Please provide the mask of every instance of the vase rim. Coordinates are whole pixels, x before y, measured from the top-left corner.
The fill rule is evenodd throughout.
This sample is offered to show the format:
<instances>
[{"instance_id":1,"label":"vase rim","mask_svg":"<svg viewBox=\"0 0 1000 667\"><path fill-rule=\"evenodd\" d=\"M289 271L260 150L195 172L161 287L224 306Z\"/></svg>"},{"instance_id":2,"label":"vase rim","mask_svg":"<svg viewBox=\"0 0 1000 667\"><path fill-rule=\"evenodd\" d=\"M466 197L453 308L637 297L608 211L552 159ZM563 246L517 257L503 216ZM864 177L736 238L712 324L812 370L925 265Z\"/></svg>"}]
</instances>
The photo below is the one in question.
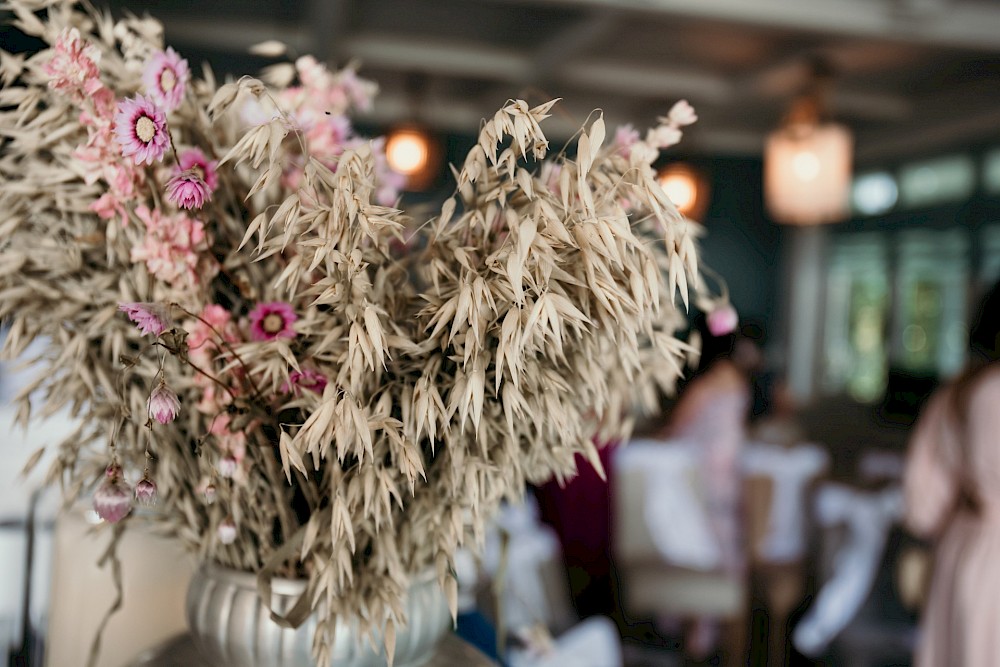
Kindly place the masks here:
<instances>
[{"instance_id":1,"label":"vase rim","mask_svg":"<svg viewBox=\"0 0 1000 667\"><path fill-rule=\"evenodd\" d=\"M227 580L242 588L257 589L257 574L206 560L198 566L211 576ZM307 580L303 578L292 579L283 577L273 577L271 581L271 589L274 594L285 596L296 596L302 594L307 585ZM424 585L436 580L437 576L434 568L427 568L411 577L409 586Z\"/></svg>"}]
</instances>

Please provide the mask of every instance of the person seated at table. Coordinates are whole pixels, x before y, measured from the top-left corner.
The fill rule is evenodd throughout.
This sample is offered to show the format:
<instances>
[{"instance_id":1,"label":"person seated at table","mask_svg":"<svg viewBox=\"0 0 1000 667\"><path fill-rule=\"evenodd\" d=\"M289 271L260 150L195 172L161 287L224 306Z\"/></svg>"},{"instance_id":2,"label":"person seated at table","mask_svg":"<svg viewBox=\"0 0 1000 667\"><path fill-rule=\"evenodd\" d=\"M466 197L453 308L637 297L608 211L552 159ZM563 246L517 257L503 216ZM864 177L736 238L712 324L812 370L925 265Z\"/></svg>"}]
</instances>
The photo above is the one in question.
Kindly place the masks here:
<instances>
[{"instance_id":1,"label":"person seated at table","mask_svg":"<svg viewBox=\"0 0 1000 667\"><path fill-rule=\"evenodd\" d=\"M1000 282L981 303L970 331L970 364L958 378L935 393L921 415L912 438L904 479L907 524L914 532L935 542L933 576L916 657L916 667L960 666L967 667L994 667L1000 663L1000 476L1000 330Z\"/></svg>"}]
</instances>

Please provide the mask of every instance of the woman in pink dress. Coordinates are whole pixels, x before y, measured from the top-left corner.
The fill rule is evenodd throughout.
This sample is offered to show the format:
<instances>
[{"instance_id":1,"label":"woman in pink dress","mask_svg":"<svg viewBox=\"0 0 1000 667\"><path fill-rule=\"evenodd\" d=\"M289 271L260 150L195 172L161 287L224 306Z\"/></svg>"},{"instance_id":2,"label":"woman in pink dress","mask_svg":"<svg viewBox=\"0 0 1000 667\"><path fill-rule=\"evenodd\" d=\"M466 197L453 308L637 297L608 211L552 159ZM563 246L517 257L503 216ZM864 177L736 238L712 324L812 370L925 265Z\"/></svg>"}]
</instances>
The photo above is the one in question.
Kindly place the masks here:
<instances>
[{"instance_id":1,"label":"woman in pink dress","mask_svg":"<svg viewBox=\"0 0 1000 667\"><path fill-rule=\"evenodd\" d=\"M934 567L928 603L924 613L916 663L917 667L995 667L1000 664L1000 363L1000 283L985 298L971 330L971 365L957 380L941 389L931 398L918 423L912 439L904 481L907 506L907 521L912 531L935 541Z\"/></svg>"}]
</instances>

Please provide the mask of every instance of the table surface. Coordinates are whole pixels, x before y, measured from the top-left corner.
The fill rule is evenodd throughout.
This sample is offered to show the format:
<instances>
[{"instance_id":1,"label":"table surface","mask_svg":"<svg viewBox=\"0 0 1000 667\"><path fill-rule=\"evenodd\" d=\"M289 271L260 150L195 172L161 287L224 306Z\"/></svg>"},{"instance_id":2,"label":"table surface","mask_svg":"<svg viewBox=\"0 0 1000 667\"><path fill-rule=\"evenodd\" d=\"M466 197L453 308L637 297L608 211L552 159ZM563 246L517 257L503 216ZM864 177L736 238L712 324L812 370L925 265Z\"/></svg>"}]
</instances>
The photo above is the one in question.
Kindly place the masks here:
<instances>
[{"instance_id":1,"label":"table surface","mask_svg":"<svg viewBox=\"0 0 1000 667\"><path fill-rule=\"evenodd\" d=\"M216 667L209 664L200 656L190 635L184 634L173 638L155 648L143 653L134 663L130 667ZM453 633L449 633L440 643L433 658L427 663L428 667L496 667L496 664L472 646L465 642Z\"/></svg>"}]
</instances>

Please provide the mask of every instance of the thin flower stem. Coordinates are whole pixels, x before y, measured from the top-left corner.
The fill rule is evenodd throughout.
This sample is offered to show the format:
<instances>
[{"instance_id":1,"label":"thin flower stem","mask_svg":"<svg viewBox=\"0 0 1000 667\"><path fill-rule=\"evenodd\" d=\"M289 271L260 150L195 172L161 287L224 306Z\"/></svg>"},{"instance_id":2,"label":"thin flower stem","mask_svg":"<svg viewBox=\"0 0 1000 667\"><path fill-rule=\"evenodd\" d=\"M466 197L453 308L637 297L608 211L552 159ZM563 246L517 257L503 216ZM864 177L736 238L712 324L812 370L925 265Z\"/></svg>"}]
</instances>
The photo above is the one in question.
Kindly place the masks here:
<instances>
[{"instance_id":1,"label":"thin flower stem","mask_svg":"<svg viewBox=\"0 0 1000 667\"><path fill-rule=\"evenodd\" d=\"M254 397L260 399L262 395L261 390L254 381L250 370L238 353L215 327L209 322L200 316L188 310L174 301L170 306L175 307L187 315L196 319L203 324L207 326L218 338L220 342L238 362L244 371L253 391Z\"/></svg>"},{"instance_id":2,"label":"thin flower stem","mask_svg":"<svg viewBox=\"0 0 1000 667\"><path fill-rule=\"evenodd\" d=\"M222 388L229 394L231 398L235 401L237 397L227 385L214 376L187 359L182 361L193 369L193 370L219 385ZM165 347L164 344L157 342L157 345Z\"/></svg>"},{"instance_id":3,"label":"thin flower stem","mask_svg":"<svg viewBox=\"0 0 1000 667\"><path fill-rule=\"evenodd\" d=\"M282 479L281 471L277 467L277 462L270 447L261 452L267 474L270 479L269 486L272 492L278 512L278 516L282 531L282 541L287 540L293 533L298 524L291 515L287 500L284 496L283 489L286 485L286 481Z\"/></svg>"}]
</instances>

